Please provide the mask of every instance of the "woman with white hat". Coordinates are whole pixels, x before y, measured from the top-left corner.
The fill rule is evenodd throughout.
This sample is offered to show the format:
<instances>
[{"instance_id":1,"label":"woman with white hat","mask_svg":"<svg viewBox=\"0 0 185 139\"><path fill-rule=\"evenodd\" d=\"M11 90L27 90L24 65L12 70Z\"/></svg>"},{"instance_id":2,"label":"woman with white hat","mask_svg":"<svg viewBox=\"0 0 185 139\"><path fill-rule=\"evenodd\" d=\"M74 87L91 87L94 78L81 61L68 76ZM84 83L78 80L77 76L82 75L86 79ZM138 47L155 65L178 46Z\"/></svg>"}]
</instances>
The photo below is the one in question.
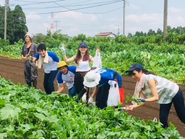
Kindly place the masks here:
<instances>
[{"instance_id":1,"label":"woman with white hat","mask_svg":"<svg viewBox=\"0 0 185 139\"><path fill-rule=\"evenodd\" d=\"M178 116L180 120L184 123L185 123L185 111L184 98L181 90L177 84L171 81L161 77L155 75L148 71L144 69L142 65L138 63L133 63L130 67L126 72L130 72L129 73L136 82L135 90L135 94L142 103L138 105L137 103L134 104L126 107L128 110L132 110L144 104L144 102L151 102L155 101L155 102L160 104L160 111L159 118L160 116L160 121L163 125L161 126L166 127L168 127L168 116L172 103L173 103Z\"/></svg>"},{"instance_id":2,"label":"woman with white hat","mask_svg":"<svg viewBox=\"0 0 185 139\"><path fill-rule=\"evenodd\" d=\"M96 99L96 103L97 107L101 108L102 109L106 107L107 107L108 93L110 86L108 83L109 80L116 80L118 83L119 88L122 88L122 82L121 75L116 72L115 71L110 69L103 68L101 69L92 70L85 75L83 85L84 83L84 86L89 88L90 87L96 87L94 91L93 96L97 91ZM81 98L79 97L78 96L77 101Z\"/></svg>"},{"instance_id":3,"label":"woman with white hat","mask_svg":"<svg viewBox=\"0 0 185 139\"><path fill-rule=\"evenodd\" d=\"M37 70L37 61L32 63L29 59L32 57L34 57L37 53L37 45L34 43L32 43L33 35L27 33L25 36L25 42L22 48L21 55L21 56L24 61L24 72L25 80L29 87L30 85L31 87L31 83L33 83L33 87L37 88L37 79L38 75Z\"/></svg>"}]
</instances>

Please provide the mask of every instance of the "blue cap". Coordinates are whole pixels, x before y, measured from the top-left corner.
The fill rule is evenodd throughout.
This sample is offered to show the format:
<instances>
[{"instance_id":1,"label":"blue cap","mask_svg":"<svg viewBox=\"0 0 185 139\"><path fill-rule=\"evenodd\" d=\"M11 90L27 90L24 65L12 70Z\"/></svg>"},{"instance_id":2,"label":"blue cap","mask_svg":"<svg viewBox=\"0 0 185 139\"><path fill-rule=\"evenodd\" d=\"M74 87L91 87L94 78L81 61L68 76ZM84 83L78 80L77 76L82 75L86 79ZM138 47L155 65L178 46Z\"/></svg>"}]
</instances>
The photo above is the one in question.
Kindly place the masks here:
<instances>
[{"instance_id":1,"label":"blue cap","mask_svg":"<svg viewBox=\"0 0 185 139\"><path fill-rule=\"evenodd\" d=\"M135 64L132 64L128 70L125 72L129 72L132 71L136 69L140 69L143 70L143 66L142 65L138 63L133 63Z\"/></svg>"},{"instance_id":2,"label":"blue cap","mask_svg":"<svg viewBox=\"0 0 185 139\"><path fill-rule=\"evenodd\" d=\"M82 46L87 48L87 44L85 42L81 42L79 45L79 47L83 47Z\"/></svg>"}]
</instances>

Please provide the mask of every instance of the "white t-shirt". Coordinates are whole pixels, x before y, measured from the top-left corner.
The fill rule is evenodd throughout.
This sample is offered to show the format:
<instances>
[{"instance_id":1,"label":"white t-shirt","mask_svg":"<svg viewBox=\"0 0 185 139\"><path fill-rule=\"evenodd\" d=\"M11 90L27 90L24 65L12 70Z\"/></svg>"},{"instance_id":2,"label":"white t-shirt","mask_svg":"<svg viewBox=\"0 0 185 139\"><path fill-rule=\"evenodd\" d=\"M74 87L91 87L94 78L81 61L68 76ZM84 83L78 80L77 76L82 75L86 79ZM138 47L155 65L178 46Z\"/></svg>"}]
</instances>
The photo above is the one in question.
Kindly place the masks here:
<instances>
[{"instance_id":1,"label":"white t-shirt","mask_svg":"<svg viewBox=\"0 0 185 139\"><path fill-rule=\"evenodd\" d=\"M76 71L77 72L85 72L90 70L89 62L90 64L90 59L92 59L92 57L93 56L89 55L89 60L85 61L83 61L83 55L82 58L77 62ZM76 57L76 55L72 57L75 59Z\"/></svg>"},{"instance_id":2,"label":"white t-shirt","mask_svg":"<svg viewBox=\"0 0 185 139\"><path fill-rule=\"evenodd\" d=\"M57 63L59 62L59 58L57 57L55 53L48 51L47 50L48 56L48 60L49 62L48 63L44 63L44 57L42 58L43 66L45 73L51 73L49 72L53 71L57 70ZM39 53L38 53L34 56L38 61L39 57Z\"/></svg>"}]
</instances>

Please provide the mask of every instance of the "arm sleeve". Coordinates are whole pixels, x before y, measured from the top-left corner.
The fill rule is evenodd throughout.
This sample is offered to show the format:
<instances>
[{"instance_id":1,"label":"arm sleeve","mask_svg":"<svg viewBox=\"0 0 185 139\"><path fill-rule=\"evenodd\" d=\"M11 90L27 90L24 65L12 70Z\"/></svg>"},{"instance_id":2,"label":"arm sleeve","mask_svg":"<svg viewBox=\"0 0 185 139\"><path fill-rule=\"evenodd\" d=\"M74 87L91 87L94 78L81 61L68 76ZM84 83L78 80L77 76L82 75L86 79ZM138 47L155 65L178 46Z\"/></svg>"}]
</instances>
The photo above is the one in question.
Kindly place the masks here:
<instances>
[{"instance_id":1,"label":"arm sleeve","mask_svg":"<svg viewBox=\"0 0 185 139\"><path fill-rule=\"evenodd\" d=\"M69 66L69 70L75 74L76 68L76 66L72 65L73 66Z\"/></svg>"},{"instance_id":2,"label":"arm sleeve","mask_svg":"<svg viewBox=\"0 0 185 139\"><path fill-rule=\"evenodd\" d=\"M34 56L38 61L39 57L39 53L38 53Z\"/></svg>"},{"instance_id":3,"label":"arm sleeve","mask_svg":"<svg viewBox=\"0 0 185 139\"><path fill-rule=\"evenodd\" d=\"M25 56L24 55L23 53L24 47L25 46L23 46L21 51L21 55Z\"/></svg>"},{"instance_id":4,"label":"arm sleeve","mask_svg":"<svg viewBox=\"0 0 185 139\"><path fill-rule=\"evenodd\" d=\"M59 73L57 75L57 82L59 83L63 83L63 80L61 78L61 72L59 70Z\"/></svg>"},{"instance_id":5,"label":"arm sleeve","mask_svg":"<svg viewBox=\"0 0 185 139\"><path fill-rule=\"evenodd\" d=\"M59 59L54 52L48 52L48 54L53 60L54 61L59 62Z\"/></svg>"}]
</instances>

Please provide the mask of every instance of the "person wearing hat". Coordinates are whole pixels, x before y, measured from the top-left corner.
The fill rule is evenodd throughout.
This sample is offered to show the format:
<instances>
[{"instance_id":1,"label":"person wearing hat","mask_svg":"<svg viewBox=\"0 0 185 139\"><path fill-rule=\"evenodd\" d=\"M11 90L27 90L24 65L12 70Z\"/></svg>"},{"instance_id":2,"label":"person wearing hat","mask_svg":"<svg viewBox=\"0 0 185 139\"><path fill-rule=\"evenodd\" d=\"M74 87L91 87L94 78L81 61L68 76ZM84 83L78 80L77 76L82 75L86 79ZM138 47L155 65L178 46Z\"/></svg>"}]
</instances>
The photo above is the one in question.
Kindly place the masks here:
<instances>
[{"instance_id":1,"label":"person wearing hat","mask_svg":"<svg viewBox=\"0 0 185 139\"><path fill-rule=\"evenodd\" d=\"M56 55L56 54L50 51L46 51L46 47L45 44L41 43L40 45L39 43L37 50L38 52L34 57L33 56L31 61L33 62L37 60L38 60L38 68L42 68L41 67L43 64L44 72L45 72L44 77L44 88L47 94L51 94L54 90L54 83L53 83L57 74L58 70L57 69L57 64L60 60L59 59Z\"/></svg>"},{"instance_id":2,"label":"person wearing hat","mask_svg":"<svg viewBox=\"0 0 185 139\"><path fill-rule=\"evenodd\" d=\"M81 42L79 45L77 54L71 57L72 58L67 58L64 47L63 47L62 51L63 53L63 57L65 62L71 62L75 61L76 63L76 71L75 76L74 83L76 90L76 91L78 95L83 88L84 88L83 84L84 76L90 69L89 63L92 62L93 62L93 58L89 53L87 45L85 42Z\"/></svg>"},{"instance_id":3,"label":"person wearing hat","mask_svg":"<svg viewBox=\"0 0 185 139\"><path fill-rule=\"evenodd\" d=\"M185 111L184 98L181 90L177 84L171 81L153 74L145 69L144 69L142 65L138 63L133 63L130 67L126 72L128 72L136 82L135 90L134 93L142 103L140 104L135 103L135 104L127 106L127 110L132 110L142 105L146 102L151 102L155 101L155 102L160 104L160 108L159 117L163 127L168 127L168 116L172 103L173 103L178 116L180 120L184 123L185 123Z\"/></svg>"},{"instance_id":4,"label":"person wearing hat","mask_svg":"<svg viewBox=\"0 0 185 139\"><path fill-rule=\"evenodd\" d=\"M119 88L122 88L122 82L121 75L115 71L110 69L104 68L100 69L98 69L92 70L86 74L84 78L84 82L83 83L86 88L95 87L94 91L92 95L89 99L90 99L96 95L94 94L98 94L96 96L96 106L102 109L106 107L107 107L108 93L110 86L108 82L110 80L116 80L118 83ZM84 91L82 90L80 94L79 94L77 99L75 100L78 102L85 92L85 89Z\"/></svg>"},{"instance_id":5,"label":"person wearing hat","mask_svg":"<svg viewBox=\"0 0 185 139\"><path fill-rule=\"evenodd\" d=\"M57 67L58 65L58 69L59 71L57 75L57 79L59 86L58 90L54 92L58 93L62 93L60 92L62 91L64 87L63 88L63 84L65 81L68 88L68 94L73 97L74 96L76 95L76 90L74 84L74 79L76 68L76 66L70 65L72 66L67 66L66 62L62 61L59 61Z\"/></svg>"},{"instance_id":6,"label":"person wearing hat","mask_svg":"<svg viewBox=\"0 0 185 139\"><path fill-rule=\"evenodd\" d=\"M32 86L31 83L33 83L33 88L34 86L36 89L37 85L37 78L38 74L37 70L36 66L37 68L37 61L33 63L31 63L29 59L34 56L36 55L37 51L37 45L34 43L32 43L33 35L27 33L25 36L25 42L22 48L21 55L21 56L24 61L24 74L25 80L28 85L29 86L31 87Z\"/></svg>"}]
</instances>

